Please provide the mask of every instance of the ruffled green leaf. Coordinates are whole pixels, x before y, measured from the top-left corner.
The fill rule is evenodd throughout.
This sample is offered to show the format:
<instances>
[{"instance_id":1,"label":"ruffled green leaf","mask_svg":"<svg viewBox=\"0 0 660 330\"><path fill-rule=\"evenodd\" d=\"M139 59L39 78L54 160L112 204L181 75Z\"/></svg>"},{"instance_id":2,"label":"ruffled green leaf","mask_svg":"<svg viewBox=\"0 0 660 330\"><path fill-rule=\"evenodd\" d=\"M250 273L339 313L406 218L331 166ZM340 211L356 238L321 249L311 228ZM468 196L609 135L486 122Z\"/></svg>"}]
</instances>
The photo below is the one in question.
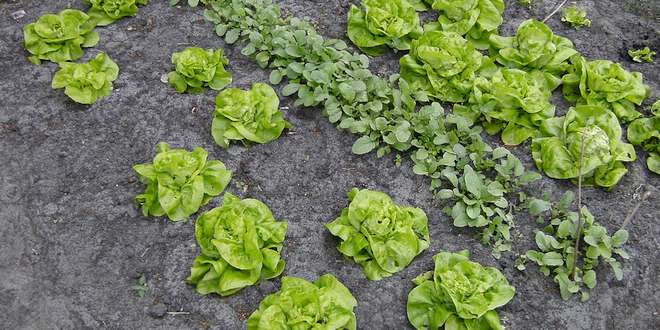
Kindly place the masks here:
<instances>
[{"instance_id":1,"label":"ruffled green leaf","mask_svg":"<svg viewBox=\"0 0 660 330\"><path fill-rule=\"evenodd\" d=\"M66 62L60 63L60 69L54 74L52 82L52 88L57 89L63 88L66 95L76 102L83 104L93 104L99 99L111 95L113 88L113 82L118 78L119 68L115 62L105 53L99 53L95 58L85 63L74 63Z\"/></svg>"},{"instance_id":2,"label":"ruffled green leaf","mask_svg":"<svg viewBox=\"0 0 660 330\"><path fill-rule=\"evenodd\" d=\"M244 90L233 88L223 91L216 97L216 106L212 126L212 134L217 144L224 148L228 148L230 141L240 141L264 144L275 140L280 137L284 129L292 126L284 118L279 108L279 99L273 88L266 84L257 83L249 90Z\"/></svg>"},{"instance_id":3,"label":"ruffled green leaf","mask_svg":"<svg viewBox=\"0 0 660 330\"><path fill-rule=\"evenodd\" d=\"M142 182L147 185L145 193L138 195L135 200L141 205L144 216L159 216L166 215L170 220L177 221L186 219L191 215L195 213L212 198L219 195L227 186L231 178L231 171L227 169L222 162L215 160L207 161L207 152L201 148L196 148L192 152L182 149L171 149L167 143L160 143L155 157L152 164L138 164L133 167L138 174Z\"/></svg>"},{"instance_id":4,"label":"ruffled green leaf","mask_svg":"<svg viewBox=\"0 0 660 330\"><path fill-rule=\"evenodd\" d=\"M352 259L363 267L366 277L371 280L380 280L402 270L409 265L413 259L429 246L428 220L426 214L421 209L396 205L385 193L354 188L349 194L351 201L350 205L343 210L340 217L326 225L330 232L341 239L338 250L347 257Z\"/></svg>"},{"instance_id":5,"label":"ruffled green leaf","mask_svg":"<svg viewBox=\"0 0 660 330\"><path fill-rule=\"evenodd\" d=\"M168 83L180 93L201 93L204 89L207 86L215 90L221 90L232 82L232 75L225 70L225 65L229 64L229 60L225 57L222 49L214 50L195 47L189 47L180 52L177 52L172 55L172 62L175 66L175 71L168 73Z\"/></svg>"},{"instance_id":6,"label":"ruffled green leaf","mask_svg":"<svg viewBox=\"0 0 660 330\"><path fill-rule=\"evenodd\" d=\"M98 26L106 26L122 18L136 15L138 11L138 5L144 5L148 4L148 0L84 0L85 3L91 6L88 13L94 23Z\"/></svg>"},{"instance_id":7,"label":"ruffled green leaf","mask_svg":"<svg viewBox=\"0 0 660 330\"><path fill-rule=\"evenodd\" d=\"M502 24L503 20L502 15L505 8L504 0L426 0L432 4L432 8L440 12L438 22L425 26L425 30L437 30L458 33L474 43L478 49L487 49L489 36L497 31L498 27Z\"/></svg>"}]
</instances>

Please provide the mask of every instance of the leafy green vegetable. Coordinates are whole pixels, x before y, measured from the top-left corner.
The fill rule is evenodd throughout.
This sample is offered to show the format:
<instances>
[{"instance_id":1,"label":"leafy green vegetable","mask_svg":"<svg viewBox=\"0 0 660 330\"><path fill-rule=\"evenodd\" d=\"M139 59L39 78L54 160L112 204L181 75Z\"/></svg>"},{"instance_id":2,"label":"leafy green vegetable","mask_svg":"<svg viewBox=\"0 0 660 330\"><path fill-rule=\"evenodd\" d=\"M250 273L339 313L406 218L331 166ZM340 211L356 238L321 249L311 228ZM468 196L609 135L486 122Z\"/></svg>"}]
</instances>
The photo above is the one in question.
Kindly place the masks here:
<instances>
[{"instance_id":1,"label":"leafy green vegetable","mask_svg":"<svg viewBox=\"0 0 660 330\"><path fill-rule=\"evenodd\" d=\"M476 80L474 93L469 100L475 112L481 111L486 121L485 126L488 133L493 134L502 131L501 138L506 145L517 145L531 138L536 137L539 133L538 127L545 121L555 116L555 106L550 102L552 91L560 85L561 80L550 73L536 70L529 73L521 70L515 69L500 68L491 75L484 75Z\"/></svg>"},{"instance_id":2,"label":"leafy green vegetable","mask_svg":"<svg viewBox=\"0 0 660 330\"><path fill-rule=\"evenodd\" d=\"M576 30L582 27L587 27L591 26L591 20L587 18L587 11L584 9L580 9L575 6L566 7L563 11L564 15L561 20L570 26L576 29Z\"/></svg>"},{"instance_id":3,"label":"leafy green vegetable","mask_svg":"<svg viewBox=\"0 0 660 330\"><path fill-rule=\"evenodd\" d=\"M476 73L480 68L485 60L484 56L474 48L473 44L454 32L429 31L424 33L418 40L413 40L410 54L400 58L401 77L409 83L412 90L422 90L436 100L451 102L461 102L465 100L471 91Z\"/></svg>"},{"instance_id":4,"label":"leafy green vegetable","mask_svg":"<svg viewBox=\"0 0 660 330\"><path fill-rule=\"evenodd\" d=\"M216 97L216 108L212 125L212 134L217 144L226 149L232 140L258 143L263 144L276 140L280 136L284 129L290 127L290 123L285 120L279 108L279 99L273 88L266 84L257 83L252 86L251 90L244 90L233 88L223 91Z\"/></svg>"},{"instance_id":5,"label":"leafy green vegetable","mask_svg":"<svg viewBox=\"0 0 660 330\"><path fill-rule=\"evenodd\" d=\"M654 112L654 116L649 118L640 118L632 122L627 129L627 138L630 143L634 145L639 145L649 152L646 162L648 169L657 174L660 174L660 101L656 101L652 108Z\"/></svg>"},{"instance_id":6,"label":"leafy green vegetable","mask_svg":"<svg viewBox=\"0 0 660 330\"><path fill-rule=\"evenodd\" d=\"M373 56L377 56L383 53L385 46L398 50L409 50L412 39L416 39L422 34L422 29L419 17L414 6L406 0L366 0L362 2L363 10L362 10L352 4L348 18L348 36L353 43L366 53Z\"/></svg>"},{"instance_id":7,"label":"leafy green vegetable","mask_svg":"<svg viewBox=\"0 0 660 330\"><path fill-rule=\"evenodd\" d=\"M504 37L494 34L490 35L491 52L495 51L495 57L498 62L506 67L522 69L528 71L536 69L552 73L556 75L560 75L567 71L570 66L568 62L569 58L578 53L574 48L573 43L568 39L554 34L550 28L545 24L534 19L530 19L521 23L514 37Z\"/></svg>"},{"instance_id":8,"label":"leafy green vegetable","mask_svg":"<svg viewBox=\"0 0 660 330\"><path fill-rule=\"evenodd\" d=\"M66 95L76 102L83 104L93 104L100 98L111 95L113 88L112 82L116 80L119 72L119 68L115 62L105 53L99 53L95 58L86 63L79 63L63 62L59 63L60 69L54 74L52 82L52 88L57 89L64 88Z\"/></svg>"},{"instance_id":9,"label":"leafy green vegetable","mask_svg":"<svg viewBox=\"0 0 660 330\"><path fill-rule=\"evenodd\" d=\"M262 280L275 278L283 272L286 263L281 256L281 251L288 226L286 222L276 221L268 207L263 203L254 199L241 199L229 193L225 193L222 206L213 209L202 214L197 220L195 226L195 235L197 242L201 249L201 255L195 258L191 273L187 280L191 284L196 285L196 291L201 294L215 293L224 296L233 294L248 286L253 285Z\"/></svg>"},{"instance_id":10,"label":"leafy green vegetable","mask_svg":"<svg viewBox=\"0 0 660 330\"><path fill-rule=\"evenodd\" d=\"M187 0L187 4L191 7L197 7L200 3L204 5L208 3L210 1L208 0ZM173 6L177 5L182 0L169 0L170 5Z\"/></svg>"},{"instance_id":11,"label":"leafy green vegetable","mask_svg":"<svg viewBox=\"0 0 660 330\"><path fill-rule=\"evenodd\" d=\"M653 57L657 54L654 50L653 52L649 47L645 47L642 49L632 50L628 50L628 53L632 60L636 62L642 63L644 61L651 63L653 62Z\"/></svg>"},{"instance_id":12,"label":"leafy green vegetable","mask_svg":"<svg viewBox=\"0 0 660 330\"><path fill-rule=\"evenodd\" d=\"M563 78L563 92L566 99L579 105L584 104L601 106L613 111L622 122L626 123L642 116L634 108L650 95L650 87L644 84L642 74L638 72L631 73L622 68L620 64L605 60L587 61L583 56L574 56L571 60L573 64L571 70Z\"/></svg>"},{"instance_id":13,"label":"leafy green vegetable","mask_svg":"<svg viewBox=\"0 0 660 330\"><path fill-rule=\"evenodd\" d=\"M444 329L503 329L498 314L495 309L507 304L514 296L515 290L501 272L493 267L485 267L475 262L469 260L469 251L465 250L457 253L441 252L434 256L435 267L433 272L423 273L412 281L417 285L408 295L407 308L407 313L410 323L417 329L438 329L444 325Z\"/></svg>"},{"instance_id":14,"label":"leafy green vegetable","mask_svg":"<svg viewBox=\"0 0 660 330\"><path fill-rule=\"evenodd\" d=\"M207 161L207 152L201 148L195 148L192 152L182 149L171 149L167 143L162 142L157 145L157 152L152 164L138 164L133 166L143 183L147 185L145 193L138 195L135 200L142 206L143 215L160 216L166 215L171 220L176 221L183 220L198 211L200 207L208 203L213 197L217 196L225 189L229 182L232 174L222 162L215 160Z\"/></svg>"},{"instance_id":15,"label":"leafy green vegetable","mask_svg":"<svg viewBox=\"0 0 660 330\"><path fill-rule=\"evenodd\" d=\"M505 8L504 0L425 0L432 4L432 8L440 12L437 23L432 23L425 27L425 30L437 30L458 33L474 43L478 49L487 49L489 45L488 42L490 34L497 33L498 28L503 22L502 14Z\"/></svg>"},{"instance_id":16,"label":"leafy green vegetable","mask_svg":"<svg viewBox=\"0 0 660 330\"><path fill-rule=\"evenodd\" d=\"M541 127L544 137L534 139L532 143L532 154L537 167L550 177L558 179L577 179L581 173L584 179L584 183L609 188L613 188L627 171L623 163L636 160L636 156L633 146L621 141L621 127L614 113L601 107L595 106L578 106L570 109L564 117L553 118L544 122ZM582 144L584 144L584 153L580 162Z\"/></svg>"},{"instance_id":17,"label":"leafy green vegetable","mask_svg":"<svg viewBox=\"0 0 660 330\"><path fill-rule=\"evenodd\" d=\"M98 26L106 26L124 17L133 16L137 14L138 10L138 5L147 5L149 0L84 0L85 3L91 5L91 7L88 13L94 23Z\"/></svg>"},{"instance_id":18,"label":"leafy green vegetable","mask_svg":"<svg viewBox=\"0 0 660 330\"><path fill-rule=\"evenodd\" d=\"M573 202L574 194L568 190L564 195L559 203L555 203L553 208L538 209L534 210L530 207L530 213L535 216L540 215L541 219L545 216L549 218L549 224L541 231L536 232L535 240L538 250L529 250L521 258L523 263L527 260L531 260L538 265L541 272L547 276L554 275L554 281L559 285L562 298L567 301L573 294L580 292L583 301L589 299L589 291L596 286L596 268L601 261L609 264L618 280L622 279L623 275L620 262L616 259L615 254L627 260L629 256L622 247L628 238L628 232L622 228L609 237L606 228L596 223L593 216L586 207L582 207L580 220L578 218L578 213L569 211L570 206ZM580 252L575 256L575 244L578 228L578 220L583 222L583 229L580 235L581 239ZM581 267L578 259L574 274L572 274L576 259L584 255ZM536 199L531 199L530 204L540 202Z\"/></svg>"},{"instance_id":19,"label":"leafy green vegetable","mask_svg":"<svg viewBox=\"0 0 660 330\"><path fill-rule=\"evenodd\" d=\"M149 291L147 280L144 274L142 274L138 279L136 284L130 287L135 292L138 297L144 297Z\"/></svg>"},{"instance_id":20,"label":"leafy green vegetable","mask_svg":"<svg viewBox=\"0 0 660 330\"><path fill-rule=\"evenodd\" d=\"M424 211L418 208L397 206L389 196L381 192L353 188L348 195L351 202L349 206L343 210L340 217L325 225L333 235L340 237L342 241L338 248L340 252L361 265L368 279L373 280L380 280L402 270L410 264L414 258L429 247L428 219Z\"/></svg>"},{"instance_id":21,"label":"leafy green vegetable","mask_svg":"<svg viewBox=\"0 0 660 330\"><path fill-rule=\"evenodd\" d=\"M175 66L175 71L168 73L168 82L180 93L190 92L191 93L202 93L206 85L215 90L221 90L232 82L232 75L225 70L225 65L228 65L229 61L224 55L223 49L214 50L210 49L206 50L198 47L189 47L180 52L175 52L172 56L172 62Z\"/></svg>"},{"instance_id":22,"label":"leafy green vegetable","mask_svg":"<svg viewBox=\"0 0 660 330\"><path fill-rule=\"evenodd\" d=\"M312 283L300 278L283 276L280 291L267 296L260 304L258 309L247 319L247 330L296 329L304 330L309 329L319 329L356 330L356 317L353 311L357 304L356 300L348 289L331 274L324 274L316 282Z\"/></svg>"},{"instance_id":23,"label":"leafy green vegetable","mask_svg":"<svg viewBox=\"0 0 660 330\"><path fill-rule=\"evenodd\" d=\"M99 34L94 31L95 25L88 15L81 11L70 9L66 9L57 14L47 14L42 16L35 22L28 24L23 27L25 48L33 55L27 58L34 64L40 64L42 59L58 63L68 61L73 61L81 58L84 54L83 47L91 47L97 44L99 40Z\"/></svg>"}]
</instances>

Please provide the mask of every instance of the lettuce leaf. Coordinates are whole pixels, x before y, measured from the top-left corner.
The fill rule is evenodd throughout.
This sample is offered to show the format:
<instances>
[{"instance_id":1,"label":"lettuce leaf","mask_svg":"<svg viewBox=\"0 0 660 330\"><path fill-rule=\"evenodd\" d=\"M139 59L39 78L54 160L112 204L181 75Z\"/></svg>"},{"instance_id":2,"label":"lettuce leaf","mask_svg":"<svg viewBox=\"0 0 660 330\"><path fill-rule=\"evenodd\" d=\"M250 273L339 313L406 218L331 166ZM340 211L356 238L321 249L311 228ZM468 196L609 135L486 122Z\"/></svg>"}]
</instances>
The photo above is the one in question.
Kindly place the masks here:
<instances>
[{"instance_id":1,"label":"lettuce leaf","mask_svg":"<svg viewBox=\"0 0 660 330\"><path fill-rule=\"evenodd\" d=\"M620 64L605 60L587 61L584 57L577 55L571 58L572 66L568 73L563 78L563 94L567 100L579 104L596 105L613 111L624 124L642 116L634 109L639 105L651 94L650 87L643 83L643 75L638 72L627 72Z\"/></svg>"},{"instance_id":2,"label":"lettuce leaf","mask_svg":"<svg viewBox=\"0 0 660 330\"><path fill-rule=\"evenodd\" d=\"M504 0L425 0L432 4L432 8L439 11L440 13L437 23L431 23L425 26L425 30L435 30L458 33L474 43L475 47L479 49L487 49L489 46L489 38L491 34L496 33L498 28L503 22L502 14L505 8Z\"/></svg>"},{"instance_id":3,"label":"lettuce leaf","mask_svg":"<svg viewBox=\"0 0 660 330\"><path fill-rule=\"evenodd\" d=\"M232 75L226 71L224 66L228 64L229 60L225 57L222 49L214 50L210 49L206 50L198 47L189 47L180 52L175 52L172 56L172 62L175 66L175 71L168 73L168 82L180 93L202 93L206 85L215 90L221 90L232 82Z\"/></svg>"},{"instance_id":4,"label":"lettuce leaf","mask_svg":"<svg viewBox=\"0 0 660 330\"><path fill-rule=\"evenodd\" d=\"M649 154L646 161L648 169L656 174L660 174L660 111L656 110L657 111L653 117L637 119L630 124L627 130L627 139L632 144L642 146ZM660 101L655 103L654 107L660 108Z\"/></svg>"},{"instance_id":5,"label":"lettuce leaf","mask_svg":"<svg viewBox=\"0 0 660 330\"><path fill-rule=\"evenodd\" d=\"M410 50L411 41L418 38L422 32L419 16L414 6L407 0L366 0L362 2L363 11L352 4L348 18L348 38L363 51L372 56L377 56L383 53L386 46L398 50Z\"/></svg>"},{"instance_id":6,"label":"lettuce leaf","mask_svg":"<svg viewBox=\"0 0 660 330\"><path fill-rule=\"evenodd\" d=\"M222 91L216 98L216 108L212 124L212 134L215 142L223 148L227 148L232 140L264 144L275 140L280 137L284 129L292 125L284 119L279 107L279 99L273 88L266 84L256 82L249 91L233 88Z\"/></svg>"},{"instance_id":7,"label":"lettuce leaf","mask_svg":"<svg viewBox=\"0 0 660 330\"><path fill-rule=\"evenodd\" d=\"M85 3L91 6L88 12L88 14L96 24L98 26L106 26L124 17L133 16L137 14L138 10L138 5L147 5L149 0L84 0Z\"/></svg>"},{"instance_id":8,"label":"lettuce leaf","mask_svg":"<svg viewBox=\"0 0 660 330\"><path fill-rule=\"evenodd\" d=\"M326 225L330 232L342 240L337 249L343 254L361 265L368 279L377 280L390 276L408 266L413 259L429 246L428 220L424 211L417 208L397 206L389 196L381 192L353 188L348 195L351 202L349 206L343 210L340 217Z\"/></svg>"},{"instance_id":9,"label":"lettuce leaf","mask_svg":"<svg viewBox=\"0 0 660 330\"><path fill-rule=\"evenodd\" d=\"M517 69L500 68L491 74L483 75L476 80L474 92L469 101L474 112L481 112L485 120L485 128L489 134L502 133L501 138L506 145L517 145L540 134L538 128L541 123L555 115L555 106L550 102L552 91L559 86L562 80L549 73L536 70L528 72Z\"/></svg>"},{"instance_id":10,"label":"lettuce leaf","mask_svg":"<svg viewBox=\"0 0 660 330\"><path fill-rule=\"evenodd\" d=\"M324 274L315 282L311 283L304 279L286 276L282 278L282 285L279 291L264 298L259 307L247 320L247 330L323 329L356 330L356 318L354 310L358 303L349 290L331 274Z\"/></svg>"},{"instance_id":11,"label":"lettuce leaf","mask_svg":"<svg viewBox=\"0 0 660 330\"><path fill-rule=\"evenodd\" d=\"M550 177L557 179L570 179L577 180L581 172L585 184L611 188L615 185L627 171L623 162L635 161L636 155L633 146L621 141L622 131L618 120L612 112L602 107L585 105L571 108L564 117L553 118L544 122L541 127L544 136L534 139L532 143L532 155L537 167ZM582 141L584 141L584 150L581 170L580 169L580 156L582 149Z\"/></svg>"},{"instance_id":12,"label":"lettuce leaf","mask_svg":"<svg viewBox=\"0 0 660 330\"><path fill-rule=\"evenodd\" d=\"M222 206L213 209L202 214L197 220L195 226L195 235L197 242L201 249L201 255L196 258L187 281L195 286L198 293L203 294L215 293L224 296L233 294L248 286L253 285L264 279L270 279L278 276L284 271L285 263L281 256L281 251L288 226L286 222L276 221L268 207L263 203L254 199L241 199L230 193L225 193Z\"/></svg>"},{"instance_id":13,"label":"lettuce leaf","mask_svg":"<svg viewBox=\"0 0 660 330\"><path fill-rule=\"evenodd\" d=\"M440 101L453 102L461 102L466 100L472 89L476 73L485 61L485 57L475 49L472 43L463 38L459 34L452 32L429 31L424 33L418 40L412 41L412 47L410 53L400 59L401 77L408 82L411 90L423 90L431 97Z\"/></svg>"},{"instance_id":14,"label":"lettuce leaf","mask_svg":"<svg viewBox=\"0 0 660 330\"><path fill-rule=\"evenodd\" d=\"M493 267L485 267L475 262L469 260L469 251L465 250L457 253L441 252L434 256L435 268L433 272L423 273L412 281L417 285L408 295L407 308L407 313L410 323L417 329L439 329L444 325L444 329L503 329L498 315L495 309L508 303L514 296L515 290L501 272Z\"/></svg>"},{"instance_id":15,"label":"lettuce leaf","mask_svg":"<svg viewBox=\"0 0 660 330\"><path fill-rule=\"evenodd\" d=\"M507 67L521 69L527 71L536 70L543 70L560 76L570 68L569 60L572 56L578 53L574 48L573 43L567 38L555 35L547 25L535 19L529 19L519 25L516 35L512 37L505 37L494 34L490 36L491 53L499 63Z\"/></svg>"},{"instance_id":16,"label":"lettuce leaf","mask_svg":"<svg viewBox=\"0 0 660 330\"><path fill-rule=\"evenodd\" d=\"M111 95L113 88L112 82L117 79L119 72L119 68L115 62L105 53L99 53L95 58L86 63L77 63L65 62L59 63L60 69L54 74L52 82L52 88L57 89L64 88L66 95L76 102L83 104L93 104L100 98Z\"/></svg>"},{"instance_id":17,"label":"lettuce leaf","mask_svg":"<svg viewBox=\"0 0 660 330\"><path fill-rule=\"evenodd\" d=\"M99 34L93 31L96 25L87 14L79 10L67 9L57 14L47 14L42 16L35 22L28 24L23 27L24 37L24 47L33 55L28 58L33 64L40 64L42 59L58 63L80 59L84 54L83 47L93 47L99 42Z\"/></svg>"},{"instance_id":18,"label":"lettuce leaf","mask_svg":"<svg viewBox=\"0 0 660 330\"><path fill-rule=\"evenodd\" d=\"M166 215L171 221L178 221L186 219L191 215L198 211L200 207L206 204L214 197L219 195L228 186L232 173L222 162L215 160L207 161L207 151L199 147L190 152L183 149L171 149L167 143L162 142L157 145L157 153L152 163L133 165L134 170L138 173L141 181L147 185L145 192L137 196L136 201L141 205L144 216L161 216Z\"/></svg>"}]
</instances>

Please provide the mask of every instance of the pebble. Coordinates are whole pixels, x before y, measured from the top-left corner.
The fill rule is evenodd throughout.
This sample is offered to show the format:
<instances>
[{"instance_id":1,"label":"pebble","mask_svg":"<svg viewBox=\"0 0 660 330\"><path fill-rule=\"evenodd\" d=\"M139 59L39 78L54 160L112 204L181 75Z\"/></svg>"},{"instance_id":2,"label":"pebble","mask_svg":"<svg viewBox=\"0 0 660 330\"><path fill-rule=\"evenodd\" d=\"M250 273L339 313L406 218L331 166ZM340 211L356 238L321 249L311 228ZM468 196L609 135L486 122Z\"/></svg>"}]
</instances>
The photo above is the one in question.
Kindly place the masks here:
<instances>
[{"instance_id":1,"label":"pebble","mask_svg":"<svg viewBox=\"0 0 660 330\"><path fill-rule=\"evenodd\" d=\"M25 16L26 14L25 10L21 10L23 9L16 11L11 13L11 17L15 20L17 21Z\"/></svg>"},{"instance_id":2,"label":"pebble","mask_svg":"<svg viewBox=\"0 0 660 330\"><path fill-rule=\"evenodd\" d=\"M150 307L147 309L147 313L150 317L157 318L161 318L165 316L167 312L167 308L163 303L159 303Z\"/></svg>"}]
</instances>

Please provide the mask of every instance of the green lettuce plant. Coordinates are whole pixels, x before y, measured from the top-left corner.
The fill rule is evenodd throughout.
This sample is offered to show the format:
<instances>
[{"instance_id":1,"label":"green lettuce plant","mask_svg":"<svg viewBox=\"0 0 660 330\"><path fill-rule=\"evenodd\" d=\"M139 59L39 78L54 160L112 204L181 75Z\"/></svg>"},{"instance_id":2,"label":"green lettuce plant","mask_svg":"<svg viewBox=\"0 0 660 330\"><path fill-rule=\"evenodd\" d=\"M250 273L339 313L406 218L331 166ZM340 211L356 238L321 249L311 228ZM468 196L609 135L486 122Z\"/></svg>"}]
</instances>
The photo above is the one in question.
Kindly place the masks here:
<instances>
[{"instance_id":1,"label":"green lettuce plant","mask_svg":"<svg viewBox=\"0 0 660 330\"><path fill-rule=\"evenodd\" d=\"M33 55L27 58L34 64L40 64L42 59L58 63L68 61L74 61L81 58L84 54L83 47L91 47L97 44L99 40L99 34L94 31L95 25L88 15L81 11L70 9L66 9L57 14L47 14L42 16L35 22L28 24L23 27L24 37L24 47Z\"/></svg>"},{"instance_id":2,"label":"green lettuce plant","mask_svg":"<svg viewBox=\"0 0 660 330\"><path fill-rule=\"evenodd\" d=\"M290 123L285 120L279 108L279 98L273 88L266 84L256 82L249 91L233 88L222 91L216 98L216 107L212 124L212 134L215 142L223 148L227 148L232 140L264 144L275 140L280 137L284 129L290 127Z\"/></svg>"},{"instance_id":3,"label":"green lettuce plant","mask_svg":"<svg viewBox=\"0 0 660 330\"><path fill-rule=\"evenodd\" d=\"M428 219L424 211L418 208L400 206L395 204L389 196L384 193L365 189L361 190L354 188L348 194L351 201L349 206L343 210L340 217L326 225L330 232L343 240L337 248L341 253L361 265L368 279L373 280L380 280L402 270L410 264L414 258L429 247Z\"/></svg>"},{"instance_id":4,"label":"green lettuce plant","mask_svg":"<svg viewBox=\"0 0 660 330\"><path fill-rule=\"evenodd\" d=\"M532 155L537 167L550 177L557 179L571 179L576 181L581 174L585 184L611 188L628 172L623 162L635 161L636 155L633 146L621 141L622 132L621 127L614 113L602 107L585 105L571 108L564 117L558 117L546 120L541 126L543 137L535 138L532 143Z\"/></svg>"},{"instance_id":5,"label":"green lettuce plant","mask_svg":"<svg viewBox=\"0 0 660 330\"><path fill-rule=\"evenodd\" d=\"M437 30L458 33L474 43L478 49L486 49L490 46L488 41L491 34L496 33L498 28L503 22L502 14L505 8L505 4L503 0L425 0L432 4L432 8L439 11L439 15L438 22L429 24L425 26L425 30Z\"/></svg>"},{"instance_id":6,"label":"green lettuce plant","mask_svg":"<svg viewBox=\"0 0 660 330\"><path fill-rule=\"evenodd\" d=\"M636 62L641 63L645 61L645 62L652 63L653 61L653 57L657 54L654 50L653 52L649 47L645 47L642 49L632 50L632 49L627 51L631 59Z\"/></svg>"},{"instance_id":7,"label":"green lettuce plant","mask_svg":"<svg viewBox=\"0 0 660 330\"><path fill-rule=\"evenodd\" d=\"M587 27L591 26L591 20L587 18L587 11L584 9L580 9L575 6L566 7L563 11L563 16L561 20L570 26L576 29L576 30L582 27Z\"/></svg>"},{"instance_id":8,"label":"green lettuce plant","mask_svg":"<svg viewBox=\"0 0 660 330\"><path fill-rule=\"evenodd\" d=\"M568 39L554 34L550 28L544 23L534 19L530 19L521 23L515 36L511 37L505 37L494 34L490 36L491 51L499 63L507 67L522 69L528 71L537 69L552 73L556 75L560 75L567 71L570 65L568 61L572 56L578 53L574 48L573 43Z\"/></svg>"},{"instance_id":9,"label":"green lettuce plant","mask_svg":"<svg viewBox=\"0 0 660 330\"><path fill-rule=\"evenodd\" d=\"M161 216L166 215L171 221L178 221L186 219L191 215L198 211L200 207L206 204L214 197L219 195L227 186L231 178L232 172L227 169L223 163L217 160L207 161L207 152L199 147L190 152L184 149L171 149L167 143L160 142L157 147L157 153L152 163L134 165L133 169L138 173L141 181L147 185L145 192L137 196L136 200L141 206L144 216Z\"/></svg>"},{"instance_id":10,"label":"green lettuce plant","mask_svg":"<svg viewBox=\"0 0 660 330\"><path fill-rule=\"evenodd\" d=\"M100 98L111 95L113 88L113 82L118 78L119 68L115 62L105 53L99 53L96 57L88 62L84 63L63 62L59 63L60 69L54 74L52 82L52 88L57 89L63 88L66 95L76 102L83 104L93 104Z\"/></svg>"},{"instance_id":11,"label":"green lettuce plant","mask_svg":"<svg viewBox=\"0 0 660 330\"><path fill-rule=\"evenodd\" d=\"M628 125L627 134L627 138L630 143L634 145L639 145L649 152L646 162L649 170L657 174L660 174L660 101L656 101L652 107L653 117L637 119Z\"/></svg>"},{"instance_id":12,"label":"green lettuce plant","mask_svg":"<svg viewBox=\"0 0 660 330\"><path fill-rule=\"evenodd\" d=\"M553 275L555 282L559 285L561 297L566 301L574 294L579 292L583 301L589 298L591 289L595 287L597 282L596 269L601 262L608 263L618 281L624 277L620 262L616 259L617 255L626 260L630 257L623 247L629 235L625 229L620 229L610 236L606 228L595 222L594 217L585 206L581 208L580 220L577 213L569 210L575 195L570 191L565 193L559 202L553 205L543 200L533 199L529 201L529 205L544 205L544 207L530 207L529 211L534 216L538 216L540 221L544 224L546 218L549 219L547 226L542 230L537 231L535 237L537 250L530 250L517 261L519 270L525 269L524 265L527 260L531 260L539 266L539 270L546 276ZM575 254L575 243L578 236L578 222L581 222L579 254Z\"/></svg>"},{"instance_id":13,"label":"green lettuce plant","mask_svg":"<svg viewBox=\"0 0 660 330\"><path fill-rule=\"evenodd\" d=\"M413 41L410 53L400 59L401 77L409 83L412 90L423 90L431 97L440 101L453 102L461 102L466 100L471 91L476 74L485 61L485 57L475 49L472 43L463 38L459 34L452 32L429 31L424 33L419 39Z\"/></svg>"},{"instance_id":14,"label":"green lettuce plant","mask_svg":"<svg viewBox=\"0 0 660 330\"><path fill-rule=\"evenodd\" d=\"M416 286L409 292L407 304L407 313L410 323L417 329L439 329L444 326L444 329L466 329L470 330L485 329L504 329L495 309L507 304L514 296L515 290L501 272L493 267L485 267L469 259L469 251L465 250L457 253L441 252L434 256L435 267L433 271L424 273L413 280Z\"/></svg>"},{"instance_id":15,"label":"green lettuce plant","mask_svg":"<svg viewBox=\"0 0 660 330\"><path fill-rule=\"evenodd\" d=\"M324 274L315 282L311 283L304 279L284 276L282 280L281 289L263 299L258 308L247 320L247 330L296 329L301 330L316 329L356 330L356 318L354 310L358 303L351 293L337 278L330 274Z\"/></svg>"},{"instance_id":16,"label":"green lettuce plant","mask_svg":"<svg viewBox=\"0 0 660 330\"><path fill-rule=\"evenodd\" d=\"M180 93L190 92L191 93L202 93L206 85L215 90L221 90L232 82L232 75L225 70L225 65L228 65L229 61L225 56L222 49L215 50L209 49L206 50L198 47L189 47L180 52L175 52L172 56L172 62L175 66L175 71L168 73L168 82Z\"/></svg>"},{"instance_id":17,"label":"green lettuce plant","mask_svg":"<svg viewBox=\"0 0 660 330\"><path fill-rule=\"evenodd\" d=\"M627 123L641 116L634 108L639 105L651 94L650 87L644 84L642 74L638 72L627 72L620 64L605 60L587 61L583 56L574 56L571 60L573 67L563 78L563 94L568 101L575 102L579 105L584 104L601 106L613 111L622 122Z\"/></svg>"},{"instance_id":18,"label":"green lettuce plant","mask_svg":"<svg viewBox=\"0 0 660 330\"><path fill-rule=\"evenodd\" d=\"M149 0L84 0L85 3L91 6L88 12L88 14L97 26L106 26L124 17L133 16L137 14L138 10L138 5L147 5Z\"/></svg>"},{"instance_id":19,"label":"green lettuce plant","mask_svg":"<svg viewBox=\"0 0 660 330\"><path fill-rule=\"evenodd\" d=\"M420 19L414 6L407 0L366 0L361 3L364 10L352 5L348 15L348 36L353 43L366 53L373 56L381 55L387 46L397 50L409 50L411 42L422 34Z\"/></svg>"},{"instance_id":20,"label":"green lettuce plant","mask_svg":"<svg viewBox=\"0 0 660 330\"><path fill-rule=\"evenodd\" d=\"M187 4L191 7L197 7L200 3L203 5L207 4L209 0L187 0ZM174 6L183 0L169 0L169 4L172 6Z\"/></svg>"},{"instance_id":21,"label":"green lettuce plant","mask_svg":"<svg viewBox=\"0 0 660 330\"><path fill-rule=\"evenodd\" d=\"M484 125L488 133L493 134L501 132L502 141L508 145L517 145L539 134L538 128L542 122L555 116L555 106L550 102L552 91L560 85L561 80L550 73L536 70L528 72L517 69L500 68L494 72L482 76L475 80L475 87L474 92L471 96L469 102L475 112L481 112L485 121Z\"/></svg>"},{"instance_id":22,"label":"green lettuce plant","mask_svg":"<svg viewBox=\"0 0 660 330\"><path fill-rule=\"evenodd\" d=\"M286 222L276 221L268 207L263 203L255 199L241 199L229 193L225 193L222 206L213 209L202 214L197 220L195 226L195 237L201 249L201 255L195 258L190 275L187 280L190 284L195 285L197 292L201 294L215 293L224 296L233 294L248 286L254 285L262 280L275 278L283 272L286 263L281 256L281 251L288 226Z\"/></svg>"}]
</instances>

